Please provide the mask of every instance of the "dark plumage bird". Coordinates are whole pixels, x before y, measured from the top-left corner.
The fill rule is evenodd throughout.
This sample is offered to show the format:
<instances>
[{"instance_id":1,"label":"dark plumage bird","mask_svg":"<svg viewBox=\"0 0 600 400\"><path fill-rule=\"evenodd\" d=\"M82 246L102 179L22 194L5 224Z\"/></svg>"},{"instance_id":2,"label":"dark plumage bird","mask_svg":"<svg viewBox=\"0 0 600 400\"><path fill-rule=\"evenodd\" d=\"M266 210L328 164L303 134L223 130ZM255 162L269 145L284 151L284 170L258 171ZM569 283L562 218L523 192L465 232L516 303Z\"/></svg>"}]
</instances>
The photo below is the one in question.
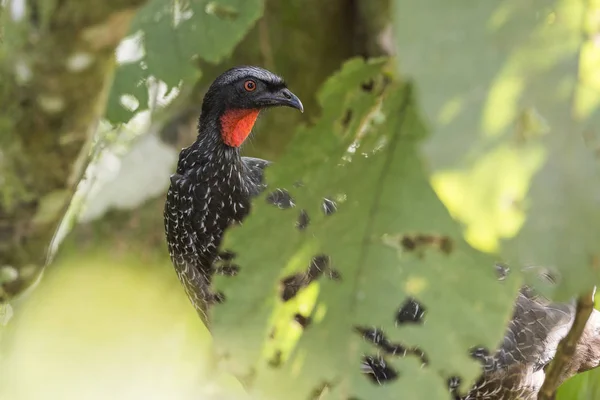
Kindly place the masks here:
<instances>
[{"instance_id":1,"label":"dark plumage bird","mask_svg":"<svg viewBox=\"0 0 600 400\"><path fill-rule=\"evenodd\" d=\"M191 146L181 151L176 173L172 176L164 211L164 220L169 252L179 278L192 302L206 322L206 310L208 305L220 298L209 290L215 263L220 256L218 251L224 230L229 226L240 222L249 212L251 198L263 191L263 170L270 162L260 159L240 156L240 147L250 133L261 110L278 106L287 106L303 111L302 102L287 88L283 78L261 68L245 66L231 69L222 74L212 83L205 96L198 128L199 132L197 139Z\"/></svg>"},{"instance_id":2,"label":"dark plumage bird","mask_svg":"<svg viewBox=\"0 0 600 400\"><path fill-rule=\"evenodd\" d=\"M302 103L286 86L282 78L264 69L253 67L238 67L227 71L217 78L206 93L199 122L199 133L195 143L181 151L176 173L172 176L164 211L164 221L170 255L178 275L190 299L207 323L206 310L211 303L220 300L218 295L211 292L210 285L216 262L227 259L232 255L218 251L225 228L242 221L249 211L252 198L264 190L263 172L269 161L240 156L240 147L249 134L260 111L268 107L287 106L303 111ZM574 317L573 304L551 304L524 289L517 299L512 320L508 326L504 340L496 351L489 352L485 349L474 349L471 355L482 362L482 377L467 395L455 394L458 378L450 379L449 385L455 399L472 400L534 400L543 382L545 368L554 357L558 343L567 334ZM561 379L597 366L600 361L600 314L595 310L580 341L575 356L562 375ZM303 287L324 272L335 278L336 273L327 266L328 257L322 256L314 259L307 273L295 275L284 280L283 301L290 299ZM374 344L388 357L411 354L418 356L426 363L426 354L417 349L407 349L401 345L390 343L382 332L375 329L357 327L357 331ZM397 378L397 374L386 365L385 357L370 356L363 359L362 370L376 382ZM401 308L397 315L398 323L418 323L426 314L424 308L411 298ZM271 202L282 207L294 206L286 191L277 190L269 197ZM324 212L329 214L335 211L335 203L325 198L323 205ZM309 220L301 215L300 224Z\"/></svg>"}]
</instances>

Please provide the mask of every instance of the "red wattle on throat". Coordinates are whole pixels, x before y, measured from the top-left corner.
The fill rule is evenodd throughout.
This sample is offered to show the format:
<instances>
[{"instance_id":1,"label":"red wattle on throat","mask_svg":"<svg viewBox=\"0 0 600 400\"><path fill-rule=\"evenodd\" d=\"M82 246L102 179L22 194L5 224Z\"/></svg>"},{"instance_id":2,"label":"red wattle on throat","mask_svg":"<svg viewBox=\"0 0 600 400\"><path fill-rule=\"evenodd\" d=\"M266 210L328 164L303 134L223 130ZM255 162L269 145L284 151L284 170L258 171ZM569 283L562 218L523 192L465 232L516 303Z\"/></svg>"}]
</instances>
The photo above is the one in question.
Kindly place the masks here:
<instances>
[{"instance_id":1,"label":"red wattle on throat","mask_svg":"<svg viewBox=\"0 0 600 400\"><path fill-rule=\"evenodd\" d=\"M231 109L233 110L228 110L220 117L222 139L228 146L235 147L239 147L244 141L250 133L252 129L260 111L259 109Z\"/></svg>"}]
</instances>

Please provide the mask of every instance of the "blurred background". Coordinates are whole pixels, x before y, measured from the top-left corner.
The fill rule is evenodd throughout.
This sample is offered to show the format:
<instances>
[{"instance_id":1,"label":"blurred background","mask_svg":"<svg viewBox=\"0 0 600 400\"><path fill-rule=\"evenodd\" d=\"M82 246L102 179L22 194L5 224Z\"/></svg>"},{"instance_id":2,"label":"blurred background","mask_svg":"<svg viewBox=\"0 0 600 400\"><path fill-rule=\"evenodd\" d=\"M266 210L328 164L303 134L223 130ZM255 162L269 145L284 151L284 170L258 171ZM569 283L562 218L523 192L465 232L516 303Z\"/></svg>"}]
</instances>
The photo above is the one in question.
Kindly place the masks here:
<instances>
[{"instance_id":1,"label":"blurred background","mask_svg":"<svg viewBox=\"0 0 600 400\"><path fill-rule=\"evenodd\" d=\"M320 115L315 95L323 82L349 58L394 55L391 0L196 0L182 1L152 0L140 5L125 38L116 46L117 67L107 95L106 111L93 137L90 163L53 242L54 257L38 284L0 311L0 400L142 399L238 399L242 396L238 382L210 368L210 338L182 289L168 257L163 230L162 210L164 198L180 149L194 141L201 102L208 84L225 69L240 64L260 65L284 77L290 87L304 102L305 114L284 109L261 116L255 128L257 132L242 150L247 154L276 161L292 137L295 126L313 121ZM600 399L600 371L580 375L562 387L559 400ZM31 10L27 0L2 0L2 18L17 18ZM102 7L99 2L80 2L72 7ZM513 229L512 215L501 215L502 223ZM47 2L57 6L59 0Z\"/></svg>"}]
</instances>

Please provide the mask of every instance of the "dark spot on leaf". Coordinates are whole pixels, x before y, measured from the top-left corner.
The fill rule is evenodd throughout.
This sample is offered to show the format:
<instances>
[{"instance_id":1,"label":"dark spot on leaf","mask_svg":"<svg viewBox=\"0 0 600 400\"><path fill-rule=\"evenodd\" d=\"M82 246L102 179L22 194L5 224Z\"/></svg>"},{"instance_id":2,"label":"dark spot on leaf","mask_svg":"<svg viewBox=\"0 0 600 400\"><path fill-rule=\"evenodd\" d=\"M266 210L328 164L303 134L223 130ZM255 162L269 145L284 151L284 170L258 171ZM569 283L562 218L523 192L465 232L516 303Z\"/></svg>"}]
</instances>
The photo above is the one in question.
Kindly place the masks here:
<instances>
[{"instance_id":1,"label":"dark spot on leaf","mask_svg":"<svg viewBox=\"0 0 600 400\"><path fill-rule=\"evenodd\" d=\"M373 90L374 86L374 82L373 80L369 80L369 81L362 83L361 86L362 90L367 91L365 92L370 92Z\"/></svg>"},{"instance_id":2,"label":"dark spot on leaf","mask_svg":"<svg viewBox=\"0 0 600 400\"><path fill-rule=\"evenodd\" d=\"M425 315L426 309L425 307L412 297L409 297L400 307L396 315L396 325L409 324L418 324L422 323Z\"/></svg>"},{"instance_id":3,"label":"dark spot on leaf","mask_svg":"<svg viewBox=\"0 0 600 400\"><path fill-rule=\"evenodd\" d=\"M398 378L398 373L390 366L389 366L384 358L380 356L374 356L368 355L363 358L361 365L361 371L366 374L374 383L381 385L387 382L392 381Z\"/></svg>"},{"instance_id":4,"label":"dark spot on leaf","mask_svg":"<svg viewBox=\"0 0 600 400\"><path fill-rule=\"evenodd\" d=\"M457 376L453 376L453 377L448 378L447 383L451 397L452 400L461 400L464 396L458 392L461 382L461 378Z\"/></svg>"},{"instance_id":5,"label":"dark spot on leaf","mask_svg":"<svg viewBox=\"0 0 600 400\"><path fill-rule=\"evenodd\" d=\"M226 299L225 295L221 292L217 292L212 295L212 299L213 303L219 304L223 303Z\"/></svg>"},{"instance_id":6,"label":"dark spot on leaf","mask_svg":"<svg viewBox=\"0 0 600 400\"><path fill-rule=\"evenodd\" d=\"M234 264L225 264L215 268L215 273L219 275L228 276L236 276L239 272L240 268L238 265Z\"/></svg>"},{"instance_id":7,"label":"dark spot on leaf","mask_svg":"<svg viewBox=\"0 0 600 400\"><path fill-rule=\"evenodd\" d=\"M541 279L547 281L545 282L554 285L557 283L558 279L556 275L556 274L549 270L545 269L540 273Z\"/></svg>"},{"instance_id":8,"label":"dark spot on leaf","mask_svg":"<svg viewBox=\"0 0 600 400\"><path fill-rule=\"evenodd\" d=\"M329 266L330 262L329 256L325 255L318 255L313 257L309 266L307 274L308 274L309 278L314 279L318 278Z\"/></svg>"},{"instance_id":9,"label":"dark spot on leaf","mask_svg":"<svg viewBox=\"0 0 600 400\"><path fill-rule=\"evenodd\" d=\"M336 269L330 268L328 271L328 276L331 280L338 281L338 282L342 280L341 274Z\"/></svg>"},{"instance_id":10,"label":"dark spot on leaf","mask_svg":"<svg viewBox=\"0 0 600 400\"><path fill-rule=\"evenodd\" d=\"M495 358L491 355L489 350L482 346L477 346L470 349L469 353L472 358L480 362L480 363L484 368L484 370L495 370L497 367Z\"/></svg>"},{"instance_id":11,"label":"dark spot on leaf","mask_svg":"<svg viewBox=\"0 0 600 400\"><path fill-rule=\"evenodd\" d=\"M411 251L415 249L416 248L416 244L414 240L410 237L406 236L402 238L401 243L402 246L404 250L409 251Z\"/></svg>"},{"instance_id":12,"label":"dark spot on leaf","mask_svg":"<svg viewBox=\"0 0 600 400\"><path fill-rule=\"evenodd\" d=\"M219 253L219 256L220 260L226 261L230 261L234 259L237 255L232 251L228 250L224 250Z\"/></svg>"},{"instance_id":13,"label":"dark spot on leaf","mask_svg":"<svg viewBox=\"0 0 600 400\"><path fill-rule=\"evenodd\" d=\"M323 202L322 207L324 214L328 216L331 215L337 211L337 205L333 200L326 198L324 198Z\"/></svg>"},{"instance_id":14,"label":"dark spot on leaf","mask_svg":"<svg viewBox=\"0 0 600 400\"><path fill-rule=\"evenodd\" d=\"M429 247L434 248L446 254L450 254L452 252L453 246L452 240L447 236L419 234L417 235L407 235L403 236L400 242L404 250L409 251L420 250Z\"/></svg>"},{"instance_id":15,"label":"dark spot on leaf","mask_svg":"<svg viewBox=\"0 0 600 400\"><path fill-rule=\"evenodd\" d=\"M440 239L440 250L446 254L450 254L451 253L453 248L453 244L450 238L446 236Z\"/></svg>"},{"instance_id":16,"label":"dark spot on leaf","mask_svg":"<svg viewBox=\"0 0 600 400\"><path fill-rule=\"evenodd\" d=\"M306 317L298 313L297 312L294 316L294 320L303 328L305 328L311 323L311 319L310 317Z\"/></svg>"},{"instance_id":17,"label":"dark spot on leaf","mask_svg":"<svg viewBox=\"0 0 600 400\"><path fill-rule=\"evenodd\" d=\"M382 330L376 328L356 327L355 326L355 330L360 333L365 340L375 345L389 355L400 356L404 356L408 353L406 347L399 344L394 344L390 342L384 334Z\"/></svg>"},{"instance_id":18,"label":"dark spot on leaf","mask_svg":"<svg viewBox=\"0 0 600 400\"><path fill-rule=\"evenodd\" d=\"M489 350L487 348L483 347L475 347L470 350L471 357L475 358L476 359L481 359L489 356L490 354Z\"/></svg>"},{"instance_id":19,"label":"dark spot on leaf","mask_svg":"<svg viewBox=\"0 0 600 400\"><path fill-rule=\"evenodd\" d=\"M276 329L273 327L270 332L269 337L270 339L274 339L276 334Z\"/></svg>"},{"instance_id":20,"label":"dark spot on leaf","mask_svg":"<svg viewBox=\"0 0 600 400\"><path fill-rule=\"evenodd\" d=\"M448 380L448 387L451 389L457 389L460 385L461 380L460 379L459 377L450 377Z\"/></svg>"},{"instance_id":21,"label":"dark spot on leaf","mask_svg":"<svg viewBox=\"0 0 600 400\"><path fill-rule=\"evenodd\" d=\"M301 277L298 277L298 275L294 275L289 277L284 278L282 282L282 286L280 296L283 301L286 302L295 297L299 290L303 287L302 284Z\"/></svg>"},{"instance_id":22,"label":"dark spot on leaf","mask_svg":"<svg viewBox=\"0 0 600 400\"><path fill-rule=\"evenodd\" d=\"M282 279L281 284L280 297L284 302L289 300L296 296L297 293L303 288L308 286L312 282L317 279L326 271L328 271L330 260L327 255L319 255L312 258L308 268L305 272L293 274Z\"/></svg>"},{"instance_id":23,"label":"dark spot on leaf","mask_svg":"<svg viewBox=\"0 0 600 400\"><path fill-rule=\"evenodd\" d=\"M351 120L352 116L352 111L351 109L347 109L345 114L341 122L343 128L347 128Z\"/></svg>"},{"instance_id":24,"label":"dark spot on leaf","mask_svg":"<svg viewBox=\"0 0 600 400\"><path fill-rule=\"evenodd\" d=\"M296 227L300 230L304 230L309 225L310 221L310 219L306 210L302 209L300 212L298 219L296 223Z\"/></svg>"},{"instance_id":25,"label":"dark spot on leaf","mask_svg":"<svg viewBox=\"0 0 600 400\"><path fill-rule=\"evenodd\" d=\"M308 400L319 400L321 399L324 392L327 388L331 388L333 386L332 383L328 382L323 382L313 389L309 395Z\"/></svg>"},{"instance_id":26,"label":"dark spot on leaf","mask_svg":"<svg viewBox=\"0 0 600 400\"><path fill-rule=\"evenodd\" d=\"M273 368L278 368L281 366L282 362L282 352L279 350L277 350L273 356L268 362L268 365Z\"/></svg>"},{"instance_id":27,"label":"dark spot on leaf","mask_svg":"<svg viewBox=\"0 0 600 400\"><path fill-rule=\"evenodd\" d=\"M423 350L417 347L416 347L412 349L411 348L410 353L420 358L422 365L425 366L429 364L429 361L427 356Z\"/></svg>"},{"instance_id":28,"label":"dark spot on leaf","mask_svg":"<svg viewBox=\"0 0 600 400\"><path fill-rule=\"evenodd\" d=\"M277 206L278 208L285 209L290 208L295 206L293 199L289 193L284 189L277 189L272 192L267 196L266 201L270 204Z\"/></svg>"},{"instance_id":29,"label":"dark spot on leaf","mask_svg":"<svg viewBox=\"0 0 600 400\"><path fill-rule=\"evenodd\" d=\"M207 4L205 8L205 12L209 15L213 15L220 19L233 21L237 19L239 13L237 9L231 6L221 4L213 1Z\"/></svg>"},{"instance_id":30,"label":"dark spot on leaf","mask_svg":"<svg viewBox=\"0 0 600 400\"><path fill-rule=\"evenodd\" d=\"M497 263L496 265L495 263L495 268L496 274L499 280L501 281L505 280L508 276L510 269L509 267L499 263Z\"/></svg>"},{"instance_id":31,"label":"dark spot on leaf","mask_svg":"<svg viewBox=\"0 0 600 400\"><path fill-rule=\"evenodd\" d=\"M387 338L382 330L377 328L355 327L354 329L367 341L375 345L379 349L383 351L386 355L391 356L404 357L409 355L418 357L424 366L429 363L427 357L423 351L417 347L410 348L400 343L393 343Z\"/></svg>"}]
</instances>

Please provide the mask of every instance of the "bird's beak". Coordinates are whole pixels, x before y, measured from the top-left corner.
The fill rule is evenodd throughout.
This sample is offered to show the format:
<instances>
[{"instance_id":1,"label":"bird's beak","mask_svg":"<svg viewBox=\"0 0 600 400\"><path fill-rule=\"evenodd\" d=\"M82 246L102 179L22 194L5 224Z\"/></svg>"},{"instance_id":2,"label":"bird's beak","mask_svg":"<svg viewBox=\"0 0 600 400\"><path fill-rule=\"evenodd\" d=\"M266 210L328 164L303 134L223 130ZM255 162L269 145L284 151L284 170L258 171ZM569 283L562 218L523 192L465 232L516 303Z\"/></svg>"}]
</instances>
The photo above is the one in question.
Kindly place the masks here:
<instances>
[{"instance_id":1,"label":"bird's beak","mask_svg":"<svg viewBox=\"0 0 600 400\"><path fill-rule=\"evenodd\" d=\"M285 106L294 108L300 110L302 113L304 110L303 105L299 98L288 89L284 88L277 91L269 93L259 101L265 106Z\"/></svg>"}]
</instances>

